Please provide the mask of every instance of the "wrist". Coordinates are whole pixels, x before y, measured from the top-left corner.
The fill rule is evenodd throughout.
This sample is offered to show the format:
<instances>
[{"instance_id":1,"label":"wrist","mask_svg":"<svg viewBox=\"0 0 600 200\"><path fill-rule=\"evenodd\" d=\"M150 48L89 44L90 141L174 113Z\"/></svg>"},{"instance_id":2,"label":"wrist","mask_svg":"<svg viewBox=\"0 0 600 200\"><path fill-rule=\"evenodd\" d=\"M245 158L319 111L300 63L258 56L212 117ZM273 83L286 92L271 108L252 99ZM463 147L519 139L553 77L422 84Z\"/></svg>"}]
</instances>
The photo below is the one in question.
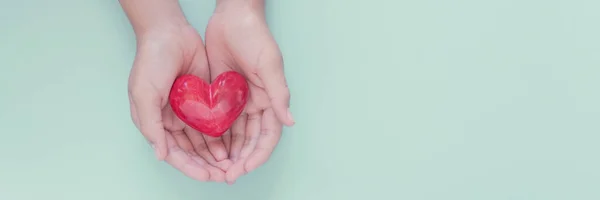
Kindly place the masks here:
<instances>
[{"instance_id":1,"label":"wrist","mask_svg":"<svg viewBox=\"0 0 600 200\"><path fill-rule=\"evenodd\" d=\"M150 29L145 32L136 35L137 45L138 49L164 49L179 48L187 45L191 41L186 41L186 38L190 38L191 34L192 35L198 34L195 28L190 25L176 25L171 26L163 26L159 29Z\"/></svg>"},{"instance_id":2,"label":"wrist","mask_svg":"<svg viewBox=\"0 0 600 200\"><path fill-rule=\"evenodd\" d=\"M149 41L162 41L164 42L175 41L179 39L187 29L193 29L192 25L186 24L155 24L145 29L138 31L136 31L135 36L138 44L141 43L145 43Z\"/></svg>"},{"instance_id":3,"label":"wrist","mask_svg":"<svg viewBox=\"0 0 600 200\"><path fill-rule=\"evenodd\" d=\"M136 29L134 27L136 37L146 37L151 35L168 34L180 32L183 29L192 26L183 18L162 18L162 19L147 23L142 25Z\"/></svg>"},{"instance_id":4,"label":"wrist","mask_svg":"<svg viewBox=\"0 0 600 200\"><path fill-rule=\"evenodd\" d=\"M180 6L178 0L120 0L121 5L127 16L134 30L136 37L144 37L147 35L153 35L157 32L165 32L176 31L181 27L190 26L186 19Z\"/></svg>"},{"instance_id":5,"label":"wrist","mask_svg":"<svg viewBox=\"0 0 600 200\"><path fill-rule=\"evenodd\" d=\"M265 1L266 0L216 0L216 6L215 13L226 12L230 11L235 12L243 11L246 12L252 12L258 14L264 15Z\"/></svg>"}]
</instances>

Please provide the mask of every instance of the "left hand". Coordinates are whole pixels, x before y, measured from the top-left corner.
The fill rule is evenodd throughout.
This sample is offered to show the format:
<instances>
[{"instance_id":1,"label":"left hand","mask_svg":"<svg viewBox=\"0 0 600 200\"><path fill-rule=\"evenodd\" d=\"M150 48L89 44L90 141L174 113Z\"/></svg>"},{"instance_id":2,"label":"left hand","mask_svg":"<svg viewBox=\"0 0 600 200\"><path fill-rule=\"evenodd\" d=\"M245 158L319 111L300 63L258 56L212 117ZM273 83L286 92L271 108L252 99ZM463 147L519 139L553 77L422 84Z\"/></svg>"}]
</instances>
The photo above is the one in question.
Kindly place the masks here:
<instances>
[{"instance_id":1,"label":"left hand","mask_svg":"<svg viewBox=\"0 0 600 200\"><path fill-rule=\"evenodd\" d=\"M264 0L219 0L215 11L208 24L206 32L206 47L212 79L226 71L233 70L241 73L247 78L250 88L250 96L245 110L233 125L231 129L220 138L208 138L207 144L210 151L213 155L229 152L228 157L235 163L226 171L226 181L231 184L239 177L257 168L268 160L279 140L283 129L283 125L292 126L294 121L289 110L289 102L290 96L283 70L283 59L278 46L270 32L265 19L264 6Z\"/></svg>"},{"instance_id":2,"label":"left hand","mask_svg":"<svg viewBox=\"0 0 600 200\"><path fill-rule=\"evenodd\" d=\"M155 148L157 158L165 161L188 176L200 181L214 181L221 182L225 181L225 172L231 164L231 161L217 162L207 148L201 133L186 125L176 117L168 103L169 92L176 77L183 74L193 74L209 81L210 74L204 45L200 36L191 25L181 22L182 25L170 26L172 25L158 26L138 35L137 51L132 69L129 78L129 91L131 115L135 125ZM193 147L191 141L195 142Z\"/></svg>"}]
</instances>

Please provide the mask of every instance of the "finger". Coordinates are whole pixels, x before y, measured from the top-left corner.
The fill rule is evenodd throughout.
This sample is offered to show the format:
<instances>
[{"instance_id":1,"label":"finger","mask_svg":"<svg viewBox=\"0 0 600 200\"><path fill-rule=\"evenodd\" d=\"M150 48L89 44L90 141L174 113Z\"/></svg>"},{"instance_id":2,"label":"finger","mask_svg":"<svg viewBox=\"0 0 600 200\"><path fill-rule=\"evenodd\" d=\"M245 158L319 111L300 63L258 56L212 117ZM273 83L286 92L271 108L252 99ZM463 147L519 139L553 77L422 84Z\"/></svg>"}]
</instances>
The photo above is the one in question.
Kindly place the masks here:
<instances>
[{"instance_id":1,"label":"finger","mask_svg":"<svg viewBox=\"0 0 600 200\"><path fill-rule=\"evenodd\" d=\"M165 136L165 132L162 121L161 110L162 105L161 104L160 95L156 94L156 90L152 88L137 88L130 92L135 109L137 117L139 121L140 132L146 137L146 139L152 143L156 149L156 155L159 160L164 160L168 153L167 148L167 142Z\"/></svg>"},{"instance_id":2,"label":"finger","mask_svg":"<svg viewBox=\"0 0 600 200\"><path fill-rule=\"evenodd\" d=\"M182 149L178 146L176 140L169 134L165 137L168 143L168 147L170 152L168 156L166 156L165 161L175 168L180 171L187 176L200 181L208 181L211 177L211 173L205 168L206 164L202 160L194 159L190 156Z\"/></svg>"},{"instance_id":3,"label":"finger","mask_svg":"<svg viewBox=\"0 0 600 200\"><path fill-rule=\"evenodd\" d=\"M227 170L231 165L231 162L224 161L220 162L217 162L208 148L207 144L204 139L204 137L201 133L194 129L190 127L186 127L185 126L184 131L188 137L191 142L195 152L204 160L208 162L209 164L217 167L223 170Z\"/></svg>"},{"instance_id":4,"label":"finger","mask_svg":"<svg viewBox=\"0 0 600 200\"><path fill-rule=\"evenodd\" d=\"M240 153L239 159L242 160L247 158L252 152L256 146L256 144L260 135L261 123L262 112L254 114L252 114L248 115L246 123L245 132L245 138L243 146Z\"/></svg>"},{"instance_id":5,"label":"finger","mask_svg":"<svg viewBox=\"0 0 600 200\"><path fill-rule=\"evenodd\" d=\"M216 161L208 149L208 147L201 133L194 129L188 126L184 128L184 131L192 143L196 153L209 163L214 164L212 163L216 163Z\"/></svg>"},{"instance_id":6,"label":"finger","mask_svg":"<svg viewBox=\"0 0 600 200\"><path fill-rule=\"evenodd\" d=\"M229 156L232 161L235 162L237 161L240 155L245 139L245 130L247 118L247 114L243 113L242 113L238 119L233 123L231 130L231 145L229 153Z\"/></svg>"},{"instance_id":7,"label":"finger","mask_svg":"<svg viewBox=\"0 0 600 200\"><path fill-rule=\"evenodd\" d=\"M244 162L237 161L226 171L225 178L225 182L231 185L235 183L237 179L246 173L244 165Z\"/></svg>"},{"instance_id":8,"label":"finger","mask_svg":"<svg viewBox=\"0 0 600 200\"><path fill-rule=\"evenodd\" d=\"M230 152L231 148L231 130L227 130L221 137L223 141L226 151L226 152ZM229 158L229 156L226 157Z\"/></svg>"},{"instance_id":9,"label":"finger","mask_svg":"<svg viewBox=\"0 0 600 200\"><path fill-rule=\"evenodd\" d=\"M272 109L268 109L263 112L261 127L260 135L258 140L256 146L251 154L249 155L245 164L245 171L249 172L254 170L263 164L269 159L278 143L281 137L283 126L277 119Z\"/></svg>"},{"instance_id":10,"label":"finger","mask_svg":"<svg viewBox=\"0 0 600 200\"><path fill-rule=\"evenodd\" d=\"M207 147L209 151L216 160L217 161L221 161L227 158L227 151L225 147L225 145L222 138L220 137L213 137L202 134L207 145Z\"/></svg>"},{"instance_id":11,"label":"finger","mask_svg":"<svg viewBox=\"0 0 600 200\"><path fill-rule=\"evenodd\" d=\"M225 171L227 171L229 168L233 163L233 162L228 156L231 149L231 130L227 130L225 134L222 136L226 151L226 159L219 161L221 167L220 168Z\"/></svg>"},{"instance_id":12,"label":"finger","mask_svg":"<svg viewBox=\"0 0 600 200\"><path fill-rule=\"evenodd\" d=\"M172 131L172 134L171 134L175 140L178 146L187 153L192 155L197 153L195 153L193 145L190 140L187 136L183 131Z\"/></svg>"},{"instance_id":13,"label":"finger","mask_svg":"<svg viewBox=\"0 0 600 200\"><path fill-rule=\"evenodd\" d=\"M226 174L226 181L231 184L235 182L239 177L248 173L245 169L244 163L246 162L246 158L251 154L255 147L260 134L261 124L261 113L252 114L248 115L248 118L246 124L246 130L245 128L246 133L244 143L239 157L235 163L229 169Z\"/></svg>"},{"instance_id":14,"label":"finger","mask_svg":"<svg viewBox=\"0 0 600 200\"><path fill-rule=\"evenodd\" d=\"M201 166L208 171L209 175L209 181L223 182L225 179L225 172L218 168L209 164L195 152L192 144L186 134L182 131L176 131L171 134L175 140L177 145L195 162Z\"/></svg>"},{"instance_id":15,"label":"finger","mask_svg":"<svg viewBox=\"0 0 600 200\"><path fill-rule=\"evenodd\" d=\"M294 122L292 115L289 109L290 92L287 84L283 68L283 61L280 53L266 53L262 55L269 55L264 57L264 63L260 63L261 67L258 67L258 75L264 84L264 88L266 91L271 103L271 105L278 119L284 124L288 126L293 126Z\"/></svg>"},{"instance_id":16,"label":"finger","mask_svg":"<svg viewBox=\"0 0 600 200\"><path fill-rule=\"evenodd\" d=\"M208 181L223 182L225 181L225 171L222 170L216 167L209 164L198 155L196 154L192 155L190 155L191 159L196 162L198 163L202 163L201 166L203 166L206 172L207 171L209 175Z\"/></svg>"},{"instance_id":17,"label":"finger","mask_svg":"<svg viewBox=\"0 0 600 200\"><path fill-rule=\"evenodd\" d=\"M256 113L261 112L265 109L271 107L271 105L270 100L268 95L264 89L253 84L249 84L249 93L250 93L247 104L248 106L245 107L245 111L248 113Z\"/></svg>"}]
</instances>

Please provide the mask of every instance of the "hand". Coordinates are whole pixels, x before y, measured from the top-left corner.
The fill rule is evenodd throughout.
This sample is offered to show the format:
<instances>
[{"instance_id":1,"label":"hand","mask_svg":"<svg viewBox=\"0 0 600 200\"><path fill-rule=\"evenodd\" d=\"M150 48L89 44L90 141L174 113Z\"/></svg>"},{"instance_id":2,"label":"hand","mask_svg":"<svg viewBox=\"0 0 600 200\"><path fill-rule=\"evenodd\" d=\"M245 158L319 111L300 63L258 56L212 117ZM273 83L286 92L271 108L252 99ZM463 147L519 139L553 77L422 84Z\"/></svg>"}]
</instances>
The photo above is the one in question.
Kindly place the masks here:
<instances>
[{"instance_id":1,"label":"hand","mask_svg":"<svg viewBox=\"0 0 600 200\"><path fill-rule=\"evenodd\" d=\"M213 154L222 155L229 151L229 158L234 164L226 171L226 181L231 184L239 177L255 169L267 161L279 141L282 131L283 125L291 126L295 123L289 110L289 92L283 70L283 60L278 45L270 33L264 15L264 2L260 0L222 0L217 3L217 7L209 22L206 33L206 46L212 79L226 71L233 70L244 74L248 80L250 88L250 97L244 113L239 117L230 130L220 138L205 138L208 148ZM191 143L200 143L205 142L200 140Z\"/></svg>"},{"instance_id":2,"label":"hand","mask_svg":"<svg viewBox=\"0 0 600 200\"><path fill-rule=\"evenodd\" d=\"M227 161L217 162L207 148L202 134L186 125L176 117L168 104L168 96L172 85L177 76L185 74L192 74L207 80L209 79L209 72L205 49L201 38L194 28L188 25L179 26L162 27L156 31L148 31L138 37L137 53L129 79L129 94L132 118L136 126L153 146L159 160L164 160L191 178L202 181L217 181L221 182L225 180L225 171L232 163ZM194 146L190 141L195 141Z\"/></svg>"}]
</instances>

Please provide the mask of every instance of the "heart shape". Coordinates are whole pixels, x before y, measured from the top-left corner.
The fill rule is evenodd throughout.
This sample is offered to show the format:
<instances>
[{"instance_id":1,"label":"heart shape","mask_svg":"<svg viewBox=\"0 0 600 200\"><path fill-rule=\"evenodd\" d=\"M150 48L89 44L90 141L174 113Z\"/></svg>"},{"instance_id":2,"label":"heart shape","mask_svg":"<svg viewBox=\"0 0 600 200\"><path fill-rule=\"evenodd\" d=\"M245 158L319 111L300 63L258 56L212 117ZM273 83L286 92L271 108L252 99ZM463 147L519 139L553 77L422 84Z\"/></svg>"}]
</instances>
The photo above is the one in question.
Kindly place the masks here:
<instances>
[{"instance_id":1,"label":"heart shape","mask_svg":"<svg viewBox=\"0 0 600 200\"><path fill-rule=\"evenodd\" d=\"M170 105L176 116L189 126L206 135L214 137L218 137L224 134L232 125L242 112L247 102L249 90L248 84L244 76L234 71L227 71L217 76L215 80L210 84L197 76L191 75L182 75L175 80L170 92L169 99Z\"/></svg>"}]
</instances>

